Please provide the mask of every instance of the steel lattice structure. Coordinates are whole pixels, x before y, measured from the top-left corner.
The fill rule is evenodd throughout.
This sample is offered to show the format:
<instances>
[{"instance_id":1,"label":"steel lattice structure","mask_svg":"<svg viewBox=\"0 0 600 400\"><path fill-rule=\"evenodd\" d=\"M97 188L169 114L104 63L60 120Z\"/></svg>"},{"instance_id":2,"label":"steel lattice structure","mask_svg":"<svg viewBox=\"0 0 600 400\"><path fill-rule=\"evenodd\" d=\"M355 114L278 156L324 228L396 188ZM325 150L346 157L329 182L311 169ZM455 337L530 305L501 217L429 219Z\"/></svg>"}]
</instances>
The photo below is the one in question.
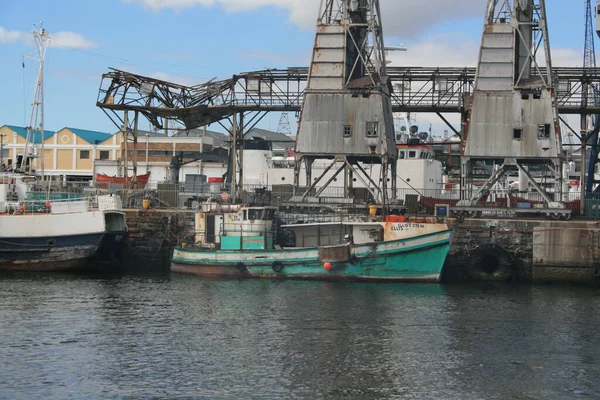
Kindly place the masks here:
<instances>
[{"instance_id":1,"label":"steel lattice structure","mask_svg":"<svg viewBox=\"0 0 600 400\"><path fill-rule=\"evenodd\" d=\"M104 110L119 127L123 124L122 112L127 111L137 111L144 115L156 128L163 129L166 120L178 122L182 129L192 129L226 119L235 113L255 111L260 112L300 112L308 75L308 67L300 67L281 70L266 70L237 74L228 79L213 81L193 86L185 86L115 69L103 74L96 105ZM392 103L394 112L445 113L462 113L466 111L465 96L472 93L475 76L475 68L429 67L387 67L393 88ZM600 81L600 68L562 68L553 68L556 84L558 109L561 114L595 114L600 112L600 107L583 101L583 90L586 84Z\"/></svg>"}]
</instances>

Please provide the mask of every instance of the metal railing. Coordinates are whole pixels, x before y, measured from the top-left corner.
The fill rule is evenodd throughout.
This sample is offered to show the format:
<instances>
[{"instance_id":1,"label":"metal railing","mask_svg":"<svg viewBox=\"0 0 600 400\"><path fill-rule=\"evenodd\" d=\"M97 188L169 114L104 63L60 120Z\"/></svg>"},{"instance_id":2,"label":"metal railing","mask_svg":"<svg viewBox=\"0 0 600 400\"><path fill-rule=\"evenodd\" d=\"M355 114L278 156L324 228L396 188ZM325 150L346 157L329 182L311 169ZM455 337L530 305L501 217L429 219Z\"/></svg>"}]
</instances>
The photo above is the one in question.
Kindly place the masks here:
<instances>
[{"instance_id":1,"label":"metal railing","mask_svg":"<svg viewBox=\"0 0 600 400\"><path fill-rule=\"evenodd\" d=\"M31 200L38 203L47 200L46 193L55 196L61 193L71 199L93 197L102 194L112 194L122 199L123 208L140 209L149 204L153 209L198 209L200 204L210 199L226 203L231 201L231 185L210 183L198 184L148 182L145 189L127 189L119 186L106 189L99 185L94 186L89 182L66 182L62 184L53 186L49 192L47 188L31 192L42 196ZM410 215L435 215L435 205L444 205L455 206L461 196L460 188L445 189L441 183L438 189L403 188L397 189L395 193L388 191L389 204L403 206ZM311 192L302 202L303 206L313 212L335 209L341 213L348 214L359 208L365 209L375 201L367 188L355 188L352 199L345 198L343 187L328 187L317 197L313 196L317 191ZM294 203L293 185L243 185L237 201L248 205L272 205L293 212L289 205ZM535 192L522 193L506 190L496 190L490 192L479 204L484 207L497 208L515 208L527 206L519 203L530 203L532 207L538 208L543 201L542 196ZM557 195L555 200L564 202L574 215L578 215L580 206L579 192L572 191L564 194Z\"/></svg>"},{"instance_id":2,"label":"metal railing","mask_svg":"<svg viewBox=\"0 0 600 400\"><path fill-rule=\"evenodd\" d=\"M0 212L12 215L53 214L65 214L78 213L92 211L118 211L122 210L121 198L116 195L108 195L104 196L95 195L77 196L67 193L60 193L68 196L61 198L55 198L51 193L45 196L38 196L19 201L6 201L0 208Z\"/></svg>"}]
</instances>

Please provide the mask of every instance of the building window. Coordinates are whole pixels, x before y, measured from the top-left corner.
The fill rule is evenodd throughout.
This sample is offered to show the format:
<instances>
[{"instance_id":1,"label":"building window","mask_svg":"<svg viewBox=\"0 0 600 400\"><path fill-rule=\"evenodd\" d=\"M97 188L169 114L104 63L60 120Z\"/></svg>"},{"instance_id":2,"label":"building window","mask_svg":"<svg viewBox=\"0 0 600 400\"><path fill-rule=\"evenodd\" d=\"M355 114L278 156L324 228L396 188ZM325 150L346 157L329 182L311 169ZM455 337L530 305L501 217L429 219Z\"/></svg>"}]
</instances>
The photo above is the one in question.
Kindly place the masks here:
<instances>
[{"instance_id":1,"label":"building window","mask_svg":"<svg viewBox=\"0 0 600 400\"><path fill-rule=\"evenodd\" d=\"M551 125L549 124L543 124L545 125L540 124L539 126L538 124L538 138L549 138L550 136Z\"/></svg>"},{"instance_id":2,"label":"building window","mask_svg":"<svg viewBox=\"0 0 600 400\"><path fill-rule=\"evenodd\" d=\"M366 125L366 136L369 137L378 137L378 134L379 122L367 122Z\"/></svg>"},{"instance_id":3,"label":"building window","mask_svg":"<svg viewBox=\"0 0 600 400\"><path fill-rule=\"evenodd\" d=\"M344 138L348 138L352 136L352 126L350 125L345 125L343 128L343 136Z\"/></svg>"},{"instance_id":4,"label":"building window","mask_svg":"<svg viewBox=\"0 0 600 400\"><path fill-rule=\"evenodd\" d=\"M109 160L110 156L110 152L108 151L100 151L99 155L99 159L102 160Z\"/></svg>"},{"instance_id":5,"label":"building window","mask_svg":"<svg viewBox=\"0 0 600 400\"><path fill-rule=\"evenodd\" d=\"M514 129L513 132L513 139L518 140L522 139L522 129Z\"/></svg>"},{"instance_id":6,"label":"building window","mask_svg":"<svg viewBox=\"0 0 600 400\"><path fill-rule=\"evenodd\" d=\"M90 158L90 154L89 150L80 150L80 159L88 159Z\"/></svg>"}]
</instances>

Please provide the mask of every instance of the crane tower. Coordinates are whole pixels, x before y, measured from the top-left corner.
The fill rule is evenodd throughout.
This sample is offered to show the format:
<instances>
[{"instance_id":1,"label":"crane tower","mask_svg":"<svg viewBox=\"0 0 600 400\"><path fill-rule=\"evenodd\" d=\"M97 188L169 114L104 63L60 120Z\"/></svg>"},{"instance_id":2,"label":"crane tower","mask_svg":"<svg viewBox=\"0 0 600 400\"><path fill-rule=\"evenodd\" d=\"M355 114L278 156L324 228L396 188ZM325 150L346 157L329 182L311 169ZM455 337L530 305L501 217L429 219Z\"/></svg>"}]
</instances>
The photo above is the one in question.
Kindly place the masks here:
<instances>
[{"instance_id":1,"label":"crane tower","mask_svg":"<svg viewBox=\"0 0 600 400\"><path fill-rule=\"evenodd\" d=\"M385 50L379 0L321 0L318 22L307 87L301 114L296 142L297 159L295 177L296 199L303 201L319 183L320 187L317 197L334 179L343 173L345 196L350 197L352 193L352 182L361 180L371 192L373 199L380 204L385 204L389 192L387 182L391 180L391 190L395 194L397 152L394 140L394 124L390 96L392 89L386 71ZM319 176L313 176L313 164L316 160L325 160L328 165ZM306 171L306 187L299 192L299 172L302 164ZM380 176L373 178L364 166L379 165ZM327 174L331 171L336 173L332 176Z\"/></svg>"},{"instance_id":2,"label":"crane tower","mask_svg":"<svg viewBox=\"0 0 600 400\"><path fill-rule=\"evenodd\" d=\"M472 97L462 145L461 184L462 189L460 206L475 206L497 182L510 173L516 172L538 192L548 208L564 209L561 196L562 182L562 159L561 136L556 105L545 5L545 0L488 0L487 8L476 76L475 88ZM473 187L473 167L481 163L495 165L484 184L478 188ZM543 186L542 181L546 179L550 186Z\"/></svg>"}]
</instances>

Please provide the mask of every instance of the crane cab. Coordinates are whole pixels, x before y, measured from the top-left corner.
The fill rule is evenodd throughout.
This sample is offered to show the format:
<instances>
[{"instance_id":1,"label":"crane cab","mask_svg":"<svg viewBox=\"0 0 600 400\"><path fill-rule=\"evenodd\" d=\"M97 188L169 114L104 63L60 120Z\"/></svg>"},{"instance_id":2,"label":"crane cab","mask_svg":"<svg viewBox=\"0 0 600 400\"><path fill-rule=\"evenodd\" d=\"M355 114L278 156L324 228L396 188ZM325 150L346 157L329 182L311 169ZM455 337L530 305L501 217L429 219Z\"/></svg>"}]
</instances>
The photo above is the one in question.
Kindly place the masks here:
<instances>
[{"instance_id":1,"label":"crane cab","mask_svg":"<svg viewBox=\"0 0 600 400\"><path fill-rule=\"evenodd\" d=\"M600 37L600 0L598 0L596 3L594 11L595 11L595 27L597 35Z\"/></svg>"}]
</instances>

